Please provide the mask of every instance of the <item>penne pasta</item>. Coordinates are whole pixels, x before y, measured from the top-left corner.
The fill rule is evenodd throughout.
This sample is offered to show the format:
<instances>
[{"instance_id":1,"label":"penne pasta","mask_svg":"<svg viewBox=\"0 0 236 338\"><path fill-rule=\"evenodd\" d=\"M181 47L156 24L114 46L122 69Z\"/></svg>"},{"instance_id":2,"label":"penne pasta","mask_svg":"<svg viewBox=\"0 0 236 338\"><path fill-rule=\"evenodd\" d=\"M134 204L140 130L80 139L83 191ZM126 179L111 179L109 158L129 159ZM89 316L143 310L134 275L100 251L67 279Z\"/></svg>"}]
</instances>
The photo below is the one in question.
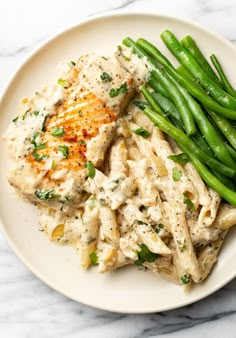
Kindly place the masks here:
<instances>
[{"instance_id":1,"label":"penne pasta","mask_svg":"<svg viewBox=\"0 0 236 338\"><path fill-rule=\"evenodd\" d=\"M80 262L81 266L86 269L91 264L90 255L91 254L96 251L96 247L97 243L99 227L99 221L98 214L99 216L98 207L96 206L91 206L88 202L85 206L85 210L82 219L80 230L80 237L78 242L77 243L77 249L79 254Z\"/></svg>"},{"instance_id":2,"label":"penne pasta","mask_svg":"<svg viewBox=\"0 0 236 338\"><path fill-rule=\"evenodd\" d=\"M227 230L221 232L219 237L217 240L213 241L207 245L200 251L198 259L200 268L201 270L201 281L205 279L209 274L214 264L216 263L218 254L223 243L224 238L227 234Z\"/></svg>"},{"instance_id":3,"label":"penne pasta","mask_svg":"<svg viewBox=\"0 0 236 338\"><path fill-rule=\"evenodd\" d=\"M176 203L173 209L173 205L168 204L169 212L169 220L171 227L171 231L175 245L176 252L181 269L181 274L184 272L188 274L192 277L195 282L198 282L200 278L200 272L199 267L192 243L184 213L183 209L179 203Z\"/></svg>"},{"instance_id":4,"label":"penne pasta","mask_svg":"<svg viewBox=\"0 0 236 338\"><path fill-rule=\"evenodd\" d=\"M119 172L126 175L128 174L128 168L127 161L128 153L126 145L124 139L118 139L111 148L109 160L110 164L110 171L109 175L110 177L117 176L117 172Z\"/></svg>"},{"instance_id":5,"label":"penne pasta","mask_svg":"<svg viewBox=\"0 0 236 338\"><path fill-rule=\"evenodd\" d=\"M198 225L201 229L201 227L206 227L210 226L214 223L221 200L221 199L217 193L211 189L208 190L209 200L210 200L208 204L209 205L203 205L201 208L198 218Z\"/></svg>"},{"instance_id":6,"label":"penne pasta","mask_svg":"<svg viewBox=\"0 0 236 338\"><path fill-rule=\"evenodd\" d=\"M220 207L213 225L215 226L213 227L219 228L223 230L229 229L231 227L236 224L236 208L233 207L225 203L222 203Z\"/></svg>"},{"instance_id":7,"label":"penne pasta","mask_svg":"<svg viewBox=\"0 0 236 338\"><path fill-rule=\"evenodd\" d=\"M99 217L101 224L103 234L108 243L110 243L116 247L120 246L119 245L120 235L119 227L116 218L115 212L108 207L103 206L99 208Z\"/></svg>"}]
</instances>

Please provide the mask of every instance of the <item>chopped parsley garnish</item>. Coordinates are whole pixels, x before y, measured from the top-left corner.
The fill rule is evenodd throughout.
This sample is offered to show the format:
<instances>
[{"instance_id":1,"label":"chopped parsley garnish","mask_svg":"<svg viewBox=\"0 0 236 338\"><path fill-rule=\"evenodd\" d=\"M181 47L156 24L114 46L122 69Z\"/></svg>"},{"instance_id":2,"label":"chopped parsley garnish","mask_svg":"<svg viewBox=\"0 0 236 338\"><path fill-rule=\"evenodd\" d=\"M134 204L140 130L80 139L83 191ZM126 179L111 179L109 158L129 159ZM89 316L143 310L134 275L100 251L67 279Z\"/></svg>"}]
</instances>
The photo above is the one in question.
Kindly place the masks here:
<instances>
[{"instance_id":1,"label":"chopped parsley garnish","mask_svg":"<svg viewBox=\"0 0 236 338\"><path fill-rule=\"evenodd\" d=\"M187 248L186 244L185 239L181 240L177 240L179 247L180 252L183 252L187 250Z\"/></svg>"},{"instance_id":2,"label":"chopped parsley garnish","mask_svg":"<svg viewBox=\"0 0 236 338\"><path fill-rule=\"evenodd\" d=\"M103 59L107 60L109 59L103 56L102 57Z\"/></svg>"},{"instance_id":3,"label":"chopped parsley garnish","mask_svg":"<svg viewBox=\"0 0 236 338\"><path fill-rule=\"evenodd\" d=\"M104 206L108 205L107 204L105 199L101 199L99 200L101 205Z\"/></svg>"},{"instance_id":4,"label":"chopped parsley garnish","mask_svg":"<svg viewBox=\"0 0 236 338\"><path fill-rule=\"evenodd\" d=\"M127 85L125 82L124 84L120 84L122 85L118 88L112 88L109 93L110 97L113 98L119 95L119 94L126 93L128 90Z\"/></svg>"},{"instance_id":5,"label":"chopped parsley garnish","mask_svg":"<svg viewBox=\"0 0 236 338\"><path fill-rule=\"evenodd\" d=\"M32 142L34 144L37 137L41 135L41 133L37 131L35 132L34 132L32 140L31 144Z\"/></svg>"},{"instance_id":6,"label":"chopped parsley garnish","mask_svg":"<svg viewBox=\"0 0 236 338\"><path fill-rule=\"evenodd\" d=\"M148 131L142 127L139 128L135 130L132 130L132 132L143 137L143 138L148 139L150 137L150 133Z\"/></svg>"},{"instance_id":7,"label":"chopped parsley garnish","mask_svg":"<svg viewBox=\"0 0 236 338\"><path fill-rule=\"evenodd\" d=\"M69 156L69 150L67 146L63 145L59 145L58 148L58 150L62 153L63 157L64 158L68 158Z\"/></svg>"},{"instance_id":8,"label":"chopped parsley garnish","mask_svg":"<svg viewBox=\"0 0 236 338\"><path fill-rule=\"evenodd\" d=\"M70 197L72 196L66 195L64 199L60 199L59 202L63 204L67 202L69 202L73 199Z\"/></svg>"},{"instance_id":9,"label":"chopped parsley garnish","mask_svg":"<svg viewBox=\"0 0 236 338\"><path fill-rule=\"evenodd\" d=\"M192 211L195 211L195 207L193 203L186 192L183 193L184 199L184 203L189 206Z\"/></svg>"},{"instance_id":10,"label":"chopped parsley garnish","mask_svg":"<svg viewBox=\"0 0 236 338\"><path fill-rule=\"evenodd\" d=\"M176 167L172 168L172 177L175 182L179 181L181 179L182 175L182 171L180 170Z\"/></svg>"},{"instance_id":11,"label":"chopped parsley garnish","mask_svg":"<svg viewBox=\"0 0 236 338\"><path fill-rule=\"evenodd\" d=\"M11 121L15 123L18 119L19 117L18 116L16 117Z\"/></svg>"},{"instance_id":12,"label":"chopped parsley garnish","mask_svg":"<svg viewBox=\"0 0 236 338\"><path fill-rule=\"evenodd\" d=\"M100 76L101 80L105 82L111 82L112 81L112 77L106 72L103 72Z\"/></svg>"},{"instance_id":13,"label":"chopped parsley garnish","mask_svg":"<svg viewBox=\"0 0 236 338\"><path fill-rule=\"evenodd\" d=\"M138 260L137 260L133 263L137 265L142 265L143 263L147 261L148 262L154 262L159 256L158 254L154 253L151 252L145 244L139 244L139 246L141 250L136 252L138 256Z\"/></svg>"},{"instance_id":14,"label":"chopped parsley garnish","mask_svg":"<svg viewBox=\"0 0 236 338\"><path fill-rule=\"evenodd\" d=\"M148 225L148 223L142 221L137 219L135 219L134 222L134 224L143 225Z\"/></svg>"},{"instance_id":15,"label":"chopped parsley garnish","mask_svg":"<svg viewBox=\"0 0 236 338\"><path fill-rule=\"evenodd\" d=\"M36 116L38 116L39 112L40 111L35 111L32 113Z\"/></svg>"},{"instance_id":16,"label":"chopped parsley garnish","mask_svg":"<svg viewBox=\"0 0 236 338\"><path fill-rule=\"evenodd\" d=\"M95 241L97 239L94 237L90 236L89 238L88 236L87 243L88 245Z\"/></svg>"},{"instance_id":17,"label":"chopped parsley garnish","mask_svg":"<svg viewBox=\"0 0 236 338\"><path fill-rule=\"evenodd\" d=\"M71 66L75 66L76 64L76 62L72 61L69 62L73 65Z\"/></svg>"},{"instance_id":18,"label":"chopped parsley garnish","mask_svg":"<svg viewBox=\"0 0 236 338\"><path fill-rule=\"evenodd\" d=\"M131 58L127 56L123 55L123 57L126 61L130 62L128 61L131 61Z\"/></svg>"},{"instance_id":19,"label":"chopped parsley garnish","mask_svg":"<svg viewBox=\"0 0 236 338\"><path fill-rule=\"evenodd\" d=\"M191 281L190 280L189 276L185 275L184 274L181 278L181 281L183 285L187 284Z\"/></svg>"},{"instance_id":20,"label":"chopped parsley garnish","mask_svg":"<svg viewBox=\"0 0 236 338\"><path fill-rule=\"evenodd\" d=\"M168 158L174 161L174 162L182 164L187 164L185 163L189 162L189 158L187 154L183 153L181 153L177 155L169 155Z\"/></svg>"},{"instance_id":21,"label":"chopped parsley garnish","mask_svg":"<svg viewBox=\"0 0 236 338\"><path fill-rule=\"evenodd\" d=\"M88 173L88 177L93 178L95 177L96 171L94 166L92 162L90 161L86 162L84 165L86 169L87 167Z\"/></svg>"},{"instance_id":22,"label":"chopped parsley garnish","mask_svg":"<svg viewBox=\"0 0 236 338\"><path fill-rule=\"evenodd\" d=\"M159 234L159 233L163 228L164 230L164 225L161 223L159 223L156 227L155 223L154 225L151 225L153 229L154 229L157 234Z\"/></svg>"},{"instance_id":23,"label":"chopped parsley garnish","mask_svg":"<svg viewBox=\"0 0 236 338\"><path fill-rule=\"evenodd\" d=\"M51 167L52 170L56 170L55 169L57 165L57 164L55 160L52 160Z\"/></svg>"},{"instance_id":24,"label":"chopped parsley garnish","mask_svg":"<svg viewBox=\"0 0 236 338\"><path fill-rule=\"evenodd\" d=\"M36 152L33 152L32 155L36 161L39 161L49 158L49 156L44 154L40 154Z\"/></svg>"},{"instance_id":25,"label":"chopped parsley garnish","mask_svg":"<svg viewBox=\"0 0 236 338\"><path fill-rule=\"evenodd\" d=\"M206 245L203 243L197 243L196 246L197 249L200 249L204 247Z\"/></svg>"},{"instance_id":26,"label":"chopped parsley garnish","mask_svg":"<svg viewBox=\"0 0 236 338\"><path fill-rule=\"evenodd\" d=\"M50 134L55 137L62 137L65 133L64 129L63 127L59 127L55 126L55 127L51 129Z\"/></svg>"},{"instance_id":27,"label":"chopped parsley garnish","mask_svg":"<svg viewBox=\"0 0 236 338\"><path fill-rule=\"evenodd\" d=\"M36 131L33 136L32 141L31 139L31 144L35 145L34 146L34 150L38 150L46 148L47 144L45 143L36 143L36 138L41 135L41 133L37 131Z\"/></svg>"},{"instance_id":28,"label":"chopped parsley garnish","mask_svg":"<svg viewBox=\"0 0 236 338\"><path fill-rule=\"evenodd\" d=\"M28 109L23 115L22 118L24 121L29 111Z\"/></svg>"},{"instance_id":29,"label":"chopped parsley garnish","mask_svg":"<svg viewBox=\"0 0 236 338\"><path fill-rule=\"evenodd\" d=\"M50 200L59 198L61 196L58 194L56 194L55 190L52 190L46 189L44 190L36 190L34 194L35 194L36 197L42 200Z\"/></svg>"},{"instance_id":30,"label":"chopped parsley garnish","mask_svg":"<svg viewBox=\"0 0 236 338\"><path fill-rule=\"evenodd\" d=\"M35 148L33 149L38 150L46 148L47 144L45 143L38 143L40 144L35 144Z\"/></svg>"},{"instance_id":31,"label":"chopped parsley garnish","mask_svg":"<svg viewBox=\"0 0 236 338\"><path fill-rule=\"evenodd\" d=\"M81 110L78 112L79 116L83 116L83 112Z\"/></svg>"},{"instance_id":32,"label":"chopped parsley garnish","mask_svg":"<svg viewBox=\"0 0 236 338\"><path fill-rule=\"evenodd\" d=\"M79 143L81 145L85 144L85 141L84 140L80 140Z\"/></svg>"},{"instance_id":33,"label":"chopped parsley garnish","mask_svg":"<svg viewBox=\"0 0 236 338\"><path fill-rule=\"evenodd\" d=\"M92 265L94 266L97 265L98 259L98 257L96 253L94 252L92 252L89 256L91 264Z\"/></svg>"},{"instance_id":34,"label":"chopped parsley garnish","mask_svg":"<svg viewBox=\"0 0 236 338\"><path fill-rule=\"evenodd\" d=\"M143 110L148 106L148 103L144 101L134 101L133 104L140 109Z\"/></svg>"},{"instance_id":35,"label":"chopped parsley garnish","mask_svg":"<svg viewBox=\"0 0 236 338\"><path fill-rule=\"evenodd\" d=\"M89 204L90 202L90 207L94 208L95 207L97 206L97 201L95 197L94 196L90 196L88 200Z\"/></svg>"},{"instance_id":36,"label":"chopped parsley garnish","mask_svg":"<svg viewBox=\"0 0 236 338\"><path fill-rule=\"evenodd\" d=\"M65 80L60 78L59 80L58 78L58 85L60 85L64 88L68 88L70 85L70 83L69 82Z\"/></svg>"}]
</instances>

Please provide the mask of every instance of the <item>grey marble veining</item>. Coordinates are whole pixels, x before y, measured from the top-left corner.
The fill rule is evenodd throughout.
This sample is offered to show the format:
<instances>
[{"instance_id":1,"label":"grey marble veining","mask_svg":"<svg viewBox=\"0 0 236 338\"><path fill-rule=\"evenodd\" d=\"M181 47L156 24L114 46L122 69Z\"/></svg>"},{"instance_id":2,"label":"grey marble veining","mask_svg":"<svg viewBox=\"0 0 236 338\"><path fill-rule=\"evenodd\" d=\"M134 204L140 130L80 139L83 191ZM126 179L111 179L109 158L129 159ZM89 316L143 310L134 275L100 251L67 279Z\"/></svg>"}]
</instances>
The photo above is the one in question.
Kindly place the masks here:
<instances>
[{"instance_id":1,"label":"grey marble veining","mask_svg":"<svg viewBox=\"0 0 236 338\"><path fill-rule=\"evenodd\" d=\"M116 314L94 309L75 302L54 291L34 276L15 255L0 233L0 338L48 338L55 337L76 338L148 338L152 337L197 338L203 336L218 338L236 338L236 279L219 291L204 300L183 308L158 314L132 315ZM236 41L236 4L234 0L167 0L163 1L151 0L85 0L69 0L57 4L53 1L8 0L0 2L0 92L4 89L6 83L18 66L37 45L56 32L76 23L80 20L92 15L112 10L127 10L148 11L162 14L175 15L195 20L214 30L232 41Z\"/></svg>"}]
</instances>

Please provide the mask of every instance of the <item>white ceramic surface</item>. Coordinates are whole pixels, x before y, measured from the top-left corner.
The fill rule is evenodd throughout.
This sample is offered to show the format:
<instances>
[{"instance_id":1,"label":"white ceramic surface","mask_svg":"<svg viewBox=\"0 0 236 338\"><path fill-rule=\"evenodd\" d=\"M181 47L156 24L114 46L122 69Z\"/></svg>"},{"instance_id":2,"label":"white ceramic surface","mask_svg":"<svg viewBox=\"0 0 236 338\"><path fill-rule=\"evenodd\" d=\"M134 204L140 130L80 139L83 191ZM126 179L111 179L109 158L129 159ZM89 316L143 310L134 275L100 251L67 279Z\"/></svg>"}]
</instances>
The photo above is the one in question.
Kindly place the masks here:
<instances>
[{"instance_id":1,"label":"white ceramic surface","mask_svg":"<svg viewBox=\"0 0 236 338\"><path fill-rule=\"evenodd\" d=\"M0 164L1 162L0 175L2 191L0 198L0 212L2 223L2 228L16 253L31 270L46 283L57 290L75 300L98 308L117 312L138 313L162 311L179 307L191 303L208 295L224 285L236 275L236 248L234 244L236 232L232 231L224 245L217 264L207 281L193 288L189 294L185 295L181 288L173 285L148 272L139 271L135 268L127 267L113 273L101 275L94 269L85 272L80 268L78 258L72 248L59 247L49 242L43 234L38 231L36 210L30 205L24 203L17 198L7 183L6 177L10 162L8 158L5 145L1 143ZM57 63L62 60L78 58L83 53L95 52L104 55L110 53L121 40L128 35L134 38L141 36L147 38L158 45L162 51L169 55L159 37L160 33L167 28L173 30L179 38L189 33L198 41L200 46L207 55L213 52L221 59L232 80L236 78L236 71L234 64L236 49L228 42L222 38L193 23L170 17L140 14L115 14L107 16L94 18L66 31L52 39L31 56L15 75L5 93L0 108L0 134L5 130L10 120L14 117L18 101L22 96L29 95L43 84L51 82L55 77L55 71Z\"/></svg>"}]
</instances>

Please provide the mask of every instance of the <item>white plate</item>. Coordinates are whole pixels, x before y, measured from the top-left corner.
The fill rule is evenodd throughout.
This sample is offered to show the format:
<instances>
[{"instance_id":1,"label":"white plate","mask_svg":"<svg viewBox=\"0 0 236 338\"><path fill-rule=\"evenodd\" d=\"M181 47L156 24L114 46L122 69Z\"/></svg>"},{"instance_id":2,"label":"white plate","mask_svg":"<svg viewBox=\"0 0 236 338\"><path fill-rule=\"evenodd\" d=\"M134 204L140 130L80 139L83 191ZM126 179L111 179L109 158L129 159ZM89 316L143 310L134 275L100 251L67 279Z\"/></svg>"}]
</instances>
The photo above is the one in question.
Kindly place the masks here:
<instances>
[{"instance_id":1,"label":"white plate","mask_svg":"<svg viewBox=\"0 0 236 338\"><path fill-rule=\"evenodd\" d=\"M1 143L0 162L1 191L0 202L1 227L15 252L33 273L53 288L73 299L85 304L110 311L130 313L142 313L162 311L179 307L196 301L212 293L224 285L236 276L236 233L234 229L224 245L219 257L219 261L208 279L203 283L194 287L188 294L184 294L181 287L176 286L148 272L138 271L136 267L127 267L114 272L102 275L98 274L96 268L84 272L81 268L75 252L71 247L59 247L49 242L45 235L38 230L37 219L37 212L32 205L26 204L19 200L9 186L6 177L10 164L5 145ZM46 43L32 55L18 71L7 88L0 106L0 135L4 131L11 120L15 115L18 102L21 97L30 95L43 84L50 83L55 77L55 68L60 61L77 59L81 54L95 52L104 55L108 54L128 35L134 38L144 37L157 44L165 53L169 55L159 37L161 32L166 29L170 29L180 38L187 34L192 35L198 42L203 51L208 55L214 52L219 57L229 74L231 79L236 79L236 69L235 65L236 49L226 40L194 23L175 18L148 14L115 14L93 18L86 21L77 26L63 32Z\"/></svg>"}]
</instances>

